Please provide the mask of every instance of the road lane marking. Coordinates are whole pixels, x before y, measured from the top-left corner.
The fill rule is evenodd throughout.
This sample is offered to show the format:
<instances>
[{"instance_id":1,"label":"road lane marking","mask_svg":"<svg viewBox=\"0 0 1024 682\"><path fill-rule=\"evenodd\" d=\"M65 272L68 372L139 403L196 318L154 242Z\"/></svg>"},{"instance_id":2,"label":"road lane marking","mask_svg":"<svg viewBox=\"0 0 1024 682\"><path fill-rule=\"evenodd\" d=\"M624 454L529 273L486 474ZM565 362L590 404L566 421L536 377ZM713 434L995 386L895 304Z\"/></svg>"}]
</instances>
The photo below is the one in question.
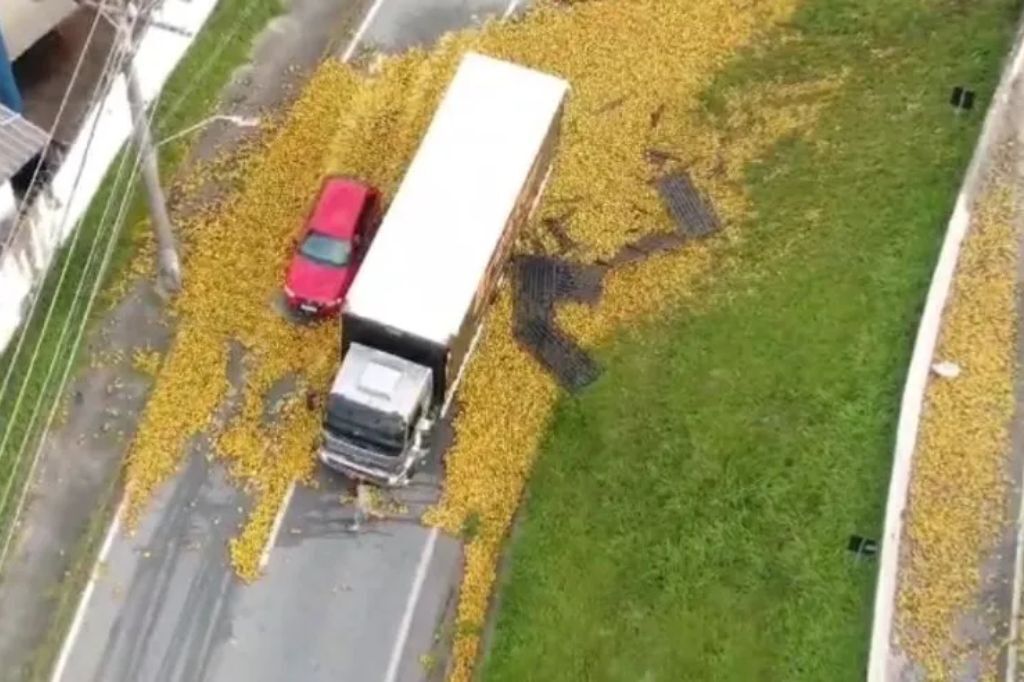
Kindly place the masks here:
<instances>
[{"instance_id":1,"label":"road lane marking","mask_svg":"<svg viewBox=\"0 0 1024 682\"><path fill-rule=\"evenodd\" d=\"M81 630L86 612L98 580L100 567L106 560L121 525L127 498L123 496L105 537L104 541L76 609L74 617L62 644L57 662L50 677L50 682L60 682L74 645ZM375 0L350 42L341 59L346 62L350 60L367 30L383 4L385 0ZM276 542L276 538L294 491L295 484L293 481L288 490L272 527L271 535L261 557L260 568L264 568L269 559L270 551Z\"/></svg>"},{"instance_id":2,"label":"road lane marking","mask_svg":"<svg viewBox=\"0 0 1024 682\"><path fill-rule=\"evenodd\" d=\"M407 599L402 619L391 654L387 671L384 678L384 682L395 682L411 627L412 621L432 558L439 533L438 527L431 527L426 542L421 553L410 592Z\"/></svg>"},{"instance_id":3,"label":"road lane marking","mask_svg":"<svg viewBox=\"0 0 1024 682\"><path fill-rule=\"evenodd\" d=\"M269 561L270 555L275 544L284 518L286 514L296 486L294 480L289 486L276 515L269 535L261 553L259 567L261 571L265 568ZM363 37L371 25L385 0L375 0L374 4L370 7L345 50L341 58L341 62L350 62Z\"/></svg>"},{"instance_id":4,"label":"road lane marking","mask_svg":"<svg viewBox=\"0 0 1024 682\"><path fill-rule=\"evenodd\" d=\"M64 639L57 662L50 678L51 682L59 682L69 659L71 651L83 624L85 613L94 591L98 580L100 567L106 560L112 547L114 539L120 528L126 504L127 496L123 496L108 530L87 583L83 591L72 622Z\"/></svg>"},{"instance_id":5,"label":"road lane marking","mask_svg":"<svg viewBox=\"0 0 1024 682\"><path fill-rule=\"evenodd\" d=\"M505 20L509 18L513 14L520 4L520 0L511 0L505 11L502 16L502 19Z\"/></svg>"},{"instance_id":6,"label":"road lane marking","mask_svg":"<svg viewBox=\"0 0 1024 682\"><path fill-rule=\"evenodd\" d=\"M74 646L84 622L84 618L98 581L100 566L106 561L121 525L127 498L123 496L105 537L88 582L84 588L71 625L64 639L57 662L50 678L50 682L60 682ZM436 526L429 531L427 540L422 551L392 652L385 681L392 682L396 679L418 602L435 548L439 532ZM272 526L270 535L261 555L259 568L265 568L293 496L296 485L293 481L287 491ZM350 61L386 0L375 0L342 55L341 59L344 63ZM521 0L511 0L501 18L508 19L521 4Z\"/></svg>"},{"instance_id":7,"label":"road lane marking","mask_svg":"<svg viewBox=\"0 0 1024 682\"><path fill-rule=\"evenodd\" d=\"M411 629L413 618L415 614L435 549L439 532L438 527L432 527L429 532L418 562L412 585L408 596L400 625L395 639L386 673L383 682L395 682L397 678ZM503 21L507 19L515 12L521 0L511 0L502 16ZM375 13L380 2L371 9L368 19ZM477 331L478 337L483 327L482 323ZM442 409L442 413L446 412L447 402ZM351 50L351 45L349 50L345 52L347 56ZM454 389L449 399L455 394ZM465 368L468 360L460 370Z\"/></svg>"},{"instance_id":8,"label":"road lane marking","mask_svg":"<svg viewBox=\"0 0 1024 682\"><path fill-rule=\"evenodd\" d=\"M260 556L259 567L261 571L265 568L269 560L271 552L276 543L276 539L278 535L296 487L294 479L290 484L282 500L272 525L267 541L264 546Z\"/></svg>"},{"instance_id":9,"label":"road lane marking","mask_svg":"<svg viewBox=\"0 0 1024 682\"><path fill-rule=\"evenodd\" d=\"M384 0L375 0L374 4L371 6L342 56L341 60L344 62L349 62L356 50L364 35L372 23L384 2Z\"/></svg>"}]
</instances>

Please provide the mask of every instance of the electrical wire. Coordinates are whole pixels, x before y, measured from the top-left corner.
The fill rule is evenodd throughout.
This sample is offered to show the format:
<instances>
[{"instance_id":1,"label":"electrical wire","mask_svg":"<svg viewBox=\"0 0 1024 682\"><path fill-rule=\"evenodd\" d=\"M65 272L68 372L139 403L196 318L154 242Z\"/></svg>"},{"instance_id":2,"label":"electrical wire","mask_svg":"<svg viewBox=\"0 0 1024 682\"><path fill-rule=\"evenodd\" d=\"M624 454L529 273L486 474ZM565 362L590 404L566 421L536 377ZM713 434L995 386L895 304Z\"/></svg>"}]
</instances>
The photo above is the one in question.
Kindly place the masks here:
<instances>
[{"instance_id":1,"label":"electrical wire","mask_svg":"<svg viewBox=\"0 0 1024 682\"><path fill-rule=\"evenodd\" d=\"M0 386L0 405L3 405L19 357L44 289L53 262L52 260L43 273L40 284L32 294L30 308L24 319L9 363ZM111 50L107 57L106 82L97 84L97 91L102 88L106 97L115 82L113 75L121 66L127 55L122 49L116 48ZM6 444L27 382L22 385L21 390L8 418L3 435L0 439L0 462L4 456ZM52 313L56 296L51 299L44 323L43 330L38 341L26 376L30 376ZM93 120L86 142L84 155L88 154L94 140L101 116L97 113ZM55 288L59 292L68 271L71 259L65 259ZM84 162L79 167L69 195L73 197L84 173ZM60 233L64 230L70 211L71 201L66 204L60 224ZM75 230L67 252L73 252L80 236L80 230Z\"/></svg>"},{"instance_id":2,"label":"electrical wire","mask_svg":"<svg viewBox=\"0 0 1024 682\"><path fill-rule=\"evenodd\" d=\"M141 153L137 150L131 174L125 189L111 235L77 332L69 354L45 424L38 436L38 443L11 523L0 551L1 568L10 546L16 524L22 511L29 486L26 482L31 480L61 401L88 319L109 265L111 255L123 229L128 203L139 168ZM100 240L100 236L115 197L112 193L107 201L81 277L75 291L71 309L68 313L27 427L17 450L18 454L0 498L0 516L5 510L27 447L35 431L34 427L59 359L63 356L61 348L65 340ZM256 3L247 6L230 31L220 42L201 70L191 79L188 87L175 101L161 119L169 120L201 82L251 14ZM0 462L6 454L5 447L13 428L14 420L36 361L70 261L67 257L41 331L24 381L0 443ZM0 405L9 383L11 373L38 300L38 292L31 311L23 323L22 334L0 391ZM135 13L134 18L149 24L159 0L153 0L143 11ZM164 91L160 91L152 104L148 117L149 125L153 122ZM113 186L117 186L123 174L128 156L122 155ZM120 54L116 68L107 73L114 73L120 69L127 54ZM73 252L79 229L68 251ZM81 170L72 189L73 195L81 175ZM95 132L95 121L89 142ZM113 84L112 77L107 92Z\"/></svg>"},{"instance_id":3,"label":"electrical wire","mask_svg":"<svg viewBox=\"0 0 1024 682\"><path fill-rule=\"evenodd\" d=\"M28 201L39 179L42 162L52 145L56 132L81 71L93 40L102 14L96 10L89 31L76 63L69 82L63 94L54 120L51 125L39 156L40 162L36 164L29 182L28 188L22 197L17 209L15 223L2 248L0 248L0 253L5 252L11 245L25 219L24 216Z\"/></svg>"},{"instance_id":4,"label":"electrical wire","mask_svg":"<svg viewBox=\"0 0 1024 682\"><path fill-rule=\"evenodd\" d=\"M93 307L97 299L112 257L126 221L128 206L142 157L142 150L137 148L131 172L120 202L97 274L92 283L92 287L56 391L25 480L29 481L33 476L46 440L44 436L51 428L59 407L65 389ZM0 497L0 515L6 509L21 463L34 430L32 426L35 422L43 403L58 360L62 355L59 349L67 335L91 265L101 241L101 236L115 198L113 193L107 201L72 303L72 308L65 320L58 343L58 350L54 353L31 417L18 451L19 455ZM17 521L23 509L29 487L26 483L22 490L0 552L0 569L6 558ZM122 155L116 175L115 187L122 177L129 155ZM160 98L158 94L148 115L147 124L151 126Z\"/></svg>"}]
</instances>

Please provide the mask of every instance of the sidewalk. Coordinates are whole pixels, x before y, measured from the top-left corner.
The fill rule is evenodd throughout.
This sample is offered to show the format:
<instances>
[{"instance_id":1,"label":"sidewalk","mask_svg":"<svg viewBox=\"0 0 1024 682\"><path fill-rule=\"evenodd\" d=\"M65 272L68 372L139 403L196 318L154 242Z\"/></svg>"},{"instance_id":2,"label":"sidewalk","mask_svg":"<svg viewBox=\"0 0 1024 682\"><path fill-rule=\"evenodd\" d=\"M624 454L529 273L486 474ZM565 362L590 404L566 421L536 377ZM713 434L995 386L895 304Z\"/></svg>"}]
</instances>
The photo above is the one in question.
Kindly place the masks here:
<instances>
[{"instance_id":1,"label":"sidewalk","mask_svg":"<svg viewBox=\"0 0 1024 682\"><path fill-rule=\"evenodd\" d=\"M1020 322L1024 305L1022 202L1024 191L1024 75L1013 69L994 98L990 115L952 220L922 324L901 416L896 468L909 467L893 479L880 575L870 681L1012 679L1017 635L1020 542L1018 534L1024 460L1024 388L1020 380L1022 363ZM921 384L920 422L907 452L908 401L915 375ZM936 310L939 315L934 349L923 366L922 339ZM950 241L960 232L965 233L953 270L949 270ZM939 301L936 285L948 281L949 295ZM896 517L903 523L896 538L889 536ZM905 511L893 503L905 491ZM1011 69L1021 64L1016 52ZM891 587L891 603L882 598Z\"/></svg>"}]
</instances>

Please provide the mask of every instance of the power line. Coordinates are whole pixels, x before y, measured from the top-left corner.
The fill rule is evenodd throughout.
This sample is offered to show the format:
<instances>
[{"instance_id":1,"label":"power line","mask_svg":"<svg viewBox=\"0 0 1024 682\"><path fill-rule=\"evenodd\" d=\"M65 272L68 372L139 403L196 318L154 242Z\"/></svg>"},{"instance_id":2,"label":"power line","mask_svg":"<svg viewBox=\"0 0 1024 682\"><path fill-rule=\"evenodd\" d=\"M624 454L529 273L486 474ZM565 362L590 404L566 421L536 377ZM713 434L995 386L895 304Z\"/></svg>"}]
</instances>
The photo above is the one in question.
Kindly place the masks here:
<instances>
[{"instance_id":1,"label":"power line","mask_svg":"<svg viewBox=\"0 0 1024 682\"><path fill-rule=\"evenodd\" d=\"M105 18L109 22L114 21L106 14L111 7L103 2L89 2L85 0L75 0L79 5L93 10L94 16L87 36L68 85L64 92L54 121L47 134L47 138L39 157L44 158L52 143L59 124L82 67L101 18ZM241 15L189 83L187 87L161 118L157 125L172 118L186 99L193 93L198 84L204 81L206 76L256 7L259 2L249 2L245 7ZM16 213L17 219L0 250L2 254L9 249L28 221L26 206L41 175L42 163L36 163L27 189L20 202ZM135 14L147 14L155 11L160 0L150 0L150 4ZM101 82L107 75L110 67L108 59L99 79ZM95 92L89 106L93 107L101 100L97 98Z\"/></svg>"},{"instance_id":2,"label":"power line","mask_svg":"<svg viewBox=\"0 0 1024 682\"><path fill-rule=\"evenodd\" d=\"M0 382L0 404L3 404L15 367L40 301L53 261L43 271L42 281L33 294L31 305L22 325L2 382ZM50 301L43 324L42 330L31 359L26 381L19 392L0 441L0 461L4 456L4 446L7 442L13 422L35 364L36 358L51 317L56 299L55 295ZM113 75L120 66L121 61L128 56L120 49L112 48L108 55L108 61L104 70L104 82L96 84L96 93L102 88L105 94L110 92L115 82ZM88 155L98 128L100 118L98 114L93 119L86 142L84 154ZM59 292L68 273L72 258L66 258L62 265L57 279L56 292ZM85 163L79 166L71 192L71 197L74 197L85 170ZM62 233L72 209L69 201L61 218L59 230ZM81 231L76 229L68 249L69 254L73 253L81 235Z\"/></svg>"},{"instance_id":3,"label":"power line","mask_svg":"<svg viewBox=\"0 0 1024 682\"><path fill-rule=\"evenodd\" d=\"M51 318L64 283L70 262L70 254L74 252L81 230L77 228L70 244L67 249L68 256L65 260L41 329L22 385L9 416L9 421L5 426L3 435L0 439L0 462L6 455L5 447L13 431L15 421L14 417L18 414L29 381L31 377L50 324ZM253 5L248 5L240 19L206 62L201 72L191 80L189 87L177 98L170 110L172 115L208 72L213 63L237 32L240 25L251 13ZM39 287L35 294L31 308L23 323L22 330L2 383L0 383L0 404L2 404L10 384L17 359L20 355L27 333L30 322L34 319L43 286ZM112 49L108 56L108 63L104 70L109 79L107 90L108 94L113 84L113 75L127 59L127 51L118 54L116 61L112 60L117 50ZM149 122L152 122L163 94L161 91L149 114ZM106 220L113 194L107 203L100 221L100 230ZM87 153L96 130L98 118L95 118L86 148ZM26 433L31 433L38 407L34 411ZM73 195L82 174L81 167L72 190ZM121 170L119 170L113 186L119 183ZM81 284L75 295L77 299L81 289ZM65 222L69 211L65 211ZM62 341L58 341L58 350ZM127 157L122 157L123 164Z\"/></svg>"},{"instance_id":4,"label":"power line","mask_svg":"<svg viewBox=\"0 0 1024 682\"><path fill-rule=\"evenodd\" d=\"M4 542L0 549L0 568L6 558L18 519L23 509L29 487L28 483L33 475L46 440L45 435L51 428L59 407L65 389L93 307L97 299L114 251L123 230L133 186L142 160L143 150L137 149L130 175L121 196L121 200L104 253L69 353L45 424L41 432L11 523L5 534ZM33 428L58 360L61 356L60 347L66 337L72 321L76 304L80 298L105 225L115 198L113 192L106 202L99 226L75 292L71 310L65 320L59 341L27 428L19 449L19 453L0 499L0 514L5 510L29 441L32 437ZM128 155L122 155L115 179L115 188L126 166ZM147 123L151 123L160 99L159 93L153 104Z\"/></svg>"},{"instance_id":5,"label":"power line","mask_svg":"<svg viewBox=\"0 0 1024 682\"><path fill-rule=\"evenodd\" d=\"M75 311L101 240L104 225L113 203L114 196L112 193L104 208L103 217L92 244L69 310L48 369L31 415L28 421L2 494L0 498L0 518L6 510L10 494L15 484L28 443L32 437L36 421L59 358L63 356L61 349L71 325ZM4 543L0 549L0 566L1 568L22 507L20 502L15 508L15 513L5 533ZM115 185L121 181L128 157L124 155L121 160L116 176ZM63 383L53 398L54 411L61 401L63 390ZM124 197L130 196L130 187L134 181L135 167L125 188ZM35 465L33 461L22 492L27 491ZM74 353L68 356L65 368L69 368L73 365ZM11 431L14 413L12 413L12 421L5 433L5 438ZM116 235L109 237L108 242L116 242ZM87 314L82 320L83 325L87 323ZM40 449L44 442L42 438L39 443ZM0 456L5 455L4 451L0 448ZM58 298L59 290L53 298ZM40 435L45 434L47 426ZM26 375L26 384L30 375Z\"/></svg>"},{"instance_id":6,"label":"power line","mask_svg":"<svg viewBox=\"0 0 1024 682\"><path fill-rule=\"evenodd\" d=\"M9 248L19 231L20 226L25 220L25 213L29 199L33 194L33 189L38 181L42 166L42 162L51 147L55 134L80 73L98 26L101 14L97 11L90 26L89 32L81 50L67 87L64 92L54 120L47 134L47 138L39 154L39 160L35 166L27 188L19 203L15 223L2 248L0 248L0 253L4 252Z\"/></svg>"},{"instance_id":7,"label":"power line","mask_svg":"<svg viewBox=\"0 0 1024 682\"><path fill-rule=\"evenodd\" d=\"M122 232L126 216L126 209L131 192L126 191L123 196L112 234L108 240L107 247L80 323L57 389L57 397L53 401L42 434L45 435L51 428L60 404L60 397L66 388L74 358L78 351L94 304L97 298L114 250ZM31 481L46 441L44 437L40 437L19 498L2 546L0 546L0 570L4 564L16 526L24 507ZM5 509L16 475L16 469L21 457L6 484L3 496L0 500L0 510ZM128 188L134 183L138 167L137 158L128 181Z\"/></svg>"},{"instance_id":8,"label":"power line","mask_svg":"<svg viewBox=\"0 0 1024 682\"><path fill-rule=\"evenodd\" d=\"M108 53L101 80L94 91L93 103L100 101L108 96L113 87L116 73L129 61L135 45L130 39L137 27L136 18L129 18L126 13L118 27L118 42ZM70 255L64 261L56 287L56 293L51 299L36 346L31 357L25 380L22 384L0 441L0 461L5 455L5 447L9 438L27 386L36 362L71 261ZM39 285L33 293L30 309L22 323L19 337L3 380L0 384L0 405L5 398L15 367L37 307L52 265L52 261L45 269ZM84 172L86 159L96 133L102 112L96 111L83 155L83 162L79 167L70 194L73 199ZM63 234L72 203L69 198L58 231ZM80 236L80 230L74 229L74 234L67 250L68 255L73 253ZM145 15L135 15L146 22L154 5L150 3ZM126 83L131 89L130 80L126 74ZM104 92L102 98L97 95L102 88ZM103 9L97 8L98 17Z\"/></svg>"},{"instance_id":9,"label":"power line","mask_svg":"<svg viewBox=\"0 0 1024 682\"><path fill-rule=\"evenodd\" d=\"M46 395L46 389L60 355L60 350L64 340L91 266L115 196L112 192L105 205L93 240L72 299L72 304L65 320L48 369L31 416L28 421L28 427L17 452L23 451L31 434L42 402ZM27 372L12 415L16 414L22 397L42 345L46 330L56 303L60 299L61 283L59 283L51 299L43 329L38 340ZM112 187L117 188L120 184L128 156L122 154ZM4 446L13 430L13 419L5 430L3 440L0 440L0 459L5 455ZM130 195L131 178L123 191L125 196ZM6 493L0 501L0 513L2 513L6 499ZM68 251L66 262L71 262L72 251Z\"/></svg>"},{"instance_id":10,"label":"power line","mask_svg":"<svg viewBox=\"0 0 1024 682\"><path fill-rule=\"evenodd\" d=\"M4 560L14 533L14 528L22 511L30 482L61 401L87 323L110 262L110 258L121 234L126 217L126 210L143 155L137 150L131 175L125 188L114 226L114 233L108 241L106 251L70 352L45 425L38 435L38 443L12 522L0 551L0 567ZM0 514L6 508L26 448L35 430L34 426L59 358L63 356L61 349L74 316L74 311L81 294L114 198L112 193L107 201L83 271L74 295L73 303L63 327L52 359L18 451L16 460L0 501ZM187 88L176 100L162 119L170 119L186 99L206 76L209 71L251 14L256 3L247 5L243 13L207 60L202 69L191 79ZM0 443L0 460L5 455L3 447L9 438L16 414L43 341L54 305L59 296L67 266L75 245L74 237L65 264L40 335L14 411ZM118 58L118 65L110 68L110 54L105 72L113 85L113 73L124 64L127 57L133 50L124 49ZM133 20L141 19L147 25L152 19L151 14L160 0L151 0L151 4L142 11L133 13ZM151 126L163 94L162 89L155 98L145 123ZM121 159L113 187L119 184L128 157L124 155ZM10 377L9 371L0 390L0 405ZM24 324L26 329L35 309L36 300ZM24 330L12 361L16 358L24 339ZM76 178L73 194L78 183ZM95 132L95 123L91 132Z\"/></svg>"},{"instance_id":11,"label":"power line","mask_svg":"<svg viewBox=\"0 0 1024 682\"><path fill-rule=\"evenodd\" d=\"M230 44L251 14L254 8L260 3L256 0L250 0L241 14L207 59L201 68L190 81L188 87L176 99L157 123L158 128L165 121L173 117L187 98L194 92L199 83L204 80L223 52Z\"/></svg>"},{"instance_id":12,"label":"power line","mask_svg":"<svg viewBox=\"0 0 1024 682\"><path fill-rule=\"evenodd\" d=\"M45 269L39 285L33 293L30 308L22 323L19 336L3 379L0 383L0 405L3 404L15 368L42 294L45 287L45 283L53 264L52 260ZM0 461L4 455L4 449L26 386L37 356L56 301L56 295L51 300L36 347L24 382L9 416L9 421L5 426L4 434L0 441ZM111 49L107 56L107 63L104 70L105 77L103 82L97 84L96 91L104 90L104 97L112 89L114 81L113 75L120 66L120 62L127 56L119 49ZM97 114L93 120L85 145L84 156L88 154L94 140L101 117ZM71 258L66 258L63 263L55 290L59 293L71 262ZM82 178L85 166L84 161L79 167L70 194L71 198L75 194ZM60 233L63 231L71 209L71 200L66 205L60 224ZM73 253L81 232L75 229L67 253Z\"/></svg>"},{"instance_id":13,"label":"power line","mask_svg":"<svg viewBox=\"0 0 1024 682\"><path fill-rule=\"evenodd\" d=\"M152 116L147 116L133 56L122 65L127 88L127 99L132 118L134 143L139 152L141 169L150 216L150 225L156 238L158 290L174 294L181 289L181 270L176 241L160 179L156 148L153 143L150 127ZM124 0L124 11L119 18L118 31L119 38L125 43L134 43L137 33L139 18L145 23L151 21L156 0L152 0L143 12L139 12L131 0ZM133 44L132 53L137 50Z\"/></svg>"}]
</instances>

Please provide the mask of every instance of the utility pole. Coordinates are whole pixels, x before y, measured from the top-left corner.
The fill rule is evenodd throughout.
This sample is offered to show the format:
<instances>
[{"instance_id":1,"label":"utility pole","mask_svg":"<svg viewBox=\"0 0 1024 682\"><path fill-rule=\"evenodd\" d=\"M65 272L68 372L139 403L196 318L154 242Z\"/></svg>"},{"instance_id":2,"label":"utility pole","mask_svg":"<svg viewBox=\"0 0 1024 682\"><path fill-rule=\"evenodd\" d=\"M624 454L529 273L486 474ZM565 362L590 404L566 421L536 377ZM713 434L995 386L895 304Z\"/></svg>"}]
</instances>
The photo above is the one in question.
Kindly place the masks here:
<instances>
[{"instance_id":1,"label":"utility pole","mask_svg":"<svg viewBox=\"0 0 1024 682\"><path fill-rule=\"evenodd\" d=\"M151 224L157 244L158 288L168 294L177 293L182 287L181 269L176 240L166 205L166 201L160 181L156 147L153 142L145 106L134 63L136 51L135 38L135 27L138 21L145 19L130 0L123 0L123 5L116 13L116 27L121 49L127 54L122 67L127 84L127 97L132 119L134 144L139 155L139 162L149 210Z\"/></svg>"},{"instance_id":2,"label":"utility pole","mask_svg":"<svg viewBox=\"0 0 1024 682\"><path fill-rule=\"evenodd\" d=\"M127 84L128 99L133 121L133 134L137 150L140 156L140 164L150 216L150 220L157 244L157 259L159 284L166 292L173 293L179 292L182 284L179 255L160 179L156 151L153 143L145 108L132 59L127 59L124 68Z\"/></svg>"}]
</instances>

